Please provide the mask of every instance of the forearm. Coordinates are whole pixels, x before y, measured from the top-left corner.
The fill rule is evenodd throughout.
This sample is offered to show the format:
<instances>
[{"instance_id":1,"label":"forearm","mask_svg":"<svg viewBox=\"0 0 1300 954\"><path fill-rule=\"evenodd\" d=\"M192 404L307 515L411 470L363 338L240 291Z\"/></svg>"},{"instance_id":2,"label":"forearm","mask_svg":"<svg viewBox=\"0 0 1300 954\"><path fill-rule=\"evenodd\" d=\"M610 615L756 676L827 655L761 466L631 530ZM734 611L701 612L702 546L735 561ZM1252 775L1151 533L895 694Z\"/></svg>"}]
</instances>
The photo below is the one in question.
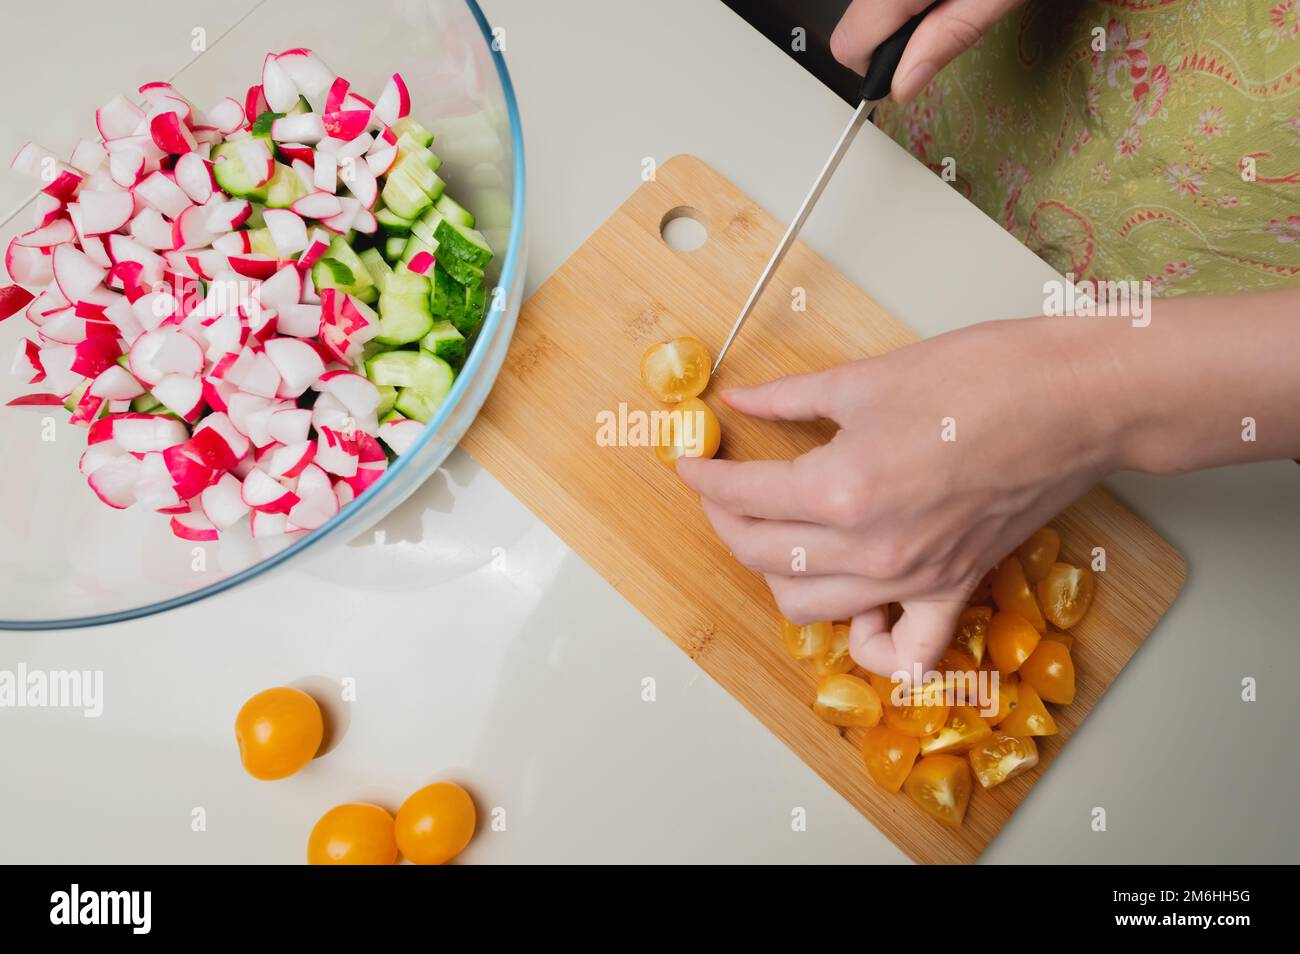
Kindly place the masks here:
<instances>
[{"instance_id":1,"label":"forearm","mask_svg":"<svg viewBox=\"0 0 1300 954\"><path fill-rule=\"evenodd\" d=\"M1300 457L1300 286L1277 291L1217 297L1155 301L1149 326L1137 327L1125 319L1064 319L1073 322L1092 322L1082 354L1081 380L1091 379L1106 392L1094 395L1114 431L1110 460L1116 468L1159 473L1179 473L1208 467L1262 460Z\"/></svg>"}]
</instances>

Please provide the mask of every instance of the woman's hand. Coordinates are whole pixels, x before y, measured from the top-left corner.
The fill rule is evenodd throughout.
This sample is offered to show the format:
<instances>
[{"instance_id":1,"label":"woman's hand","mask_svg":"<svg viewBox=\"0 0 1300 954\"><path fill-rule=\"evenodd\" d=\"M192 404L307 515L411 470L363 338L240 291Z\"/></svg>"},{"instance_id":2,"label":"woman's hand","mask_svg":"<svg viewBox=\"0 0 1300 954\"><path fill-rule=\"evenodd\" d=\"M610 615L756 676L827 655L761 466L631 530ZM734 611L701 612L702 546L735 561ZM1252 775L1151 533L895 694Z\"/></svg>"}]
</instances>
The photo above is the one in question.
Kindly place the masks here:
<instances>
[{"instance_id":1,"label":"woman's hand","mask_svg":"<svg viewBox=\"0 0 1300 954\"><path fill-rule=\"evenodd\" d=\"M944 66L970 47L995 23L1025 0L945 0L922 20L909 43L896 71L892 88L893 99L906 103L914 98ZM925 9L932 0L853 0L832 34L829 47L838 62L864 75L871 53L912 16Z\"/></svg>"},{"instance_id":2,"label":"woman's hand","mask_svg":"<svg viewBox=\"0 0 1300 954\"><path fill-rule=\"evenodd\" d=\"M851 652L867 670L885 674L935 662L951 640L957 616L984 572L1116 466L1122 419L1109 410L1104 354L1089 362L1089 380L1080 380L1077 328L1089 320L1035 319L980 324L921 342L876 358L723 394L726 402L746 414L777 420L833 419L842 428L830 442L793 461L680 460L677 472L702 498L702 505L720 537L743 564L764 574L783 613L794 622L852 618ZM885 608L889 602L902 602L905 613L890 633Z\"/></svg>"}]
</instances>

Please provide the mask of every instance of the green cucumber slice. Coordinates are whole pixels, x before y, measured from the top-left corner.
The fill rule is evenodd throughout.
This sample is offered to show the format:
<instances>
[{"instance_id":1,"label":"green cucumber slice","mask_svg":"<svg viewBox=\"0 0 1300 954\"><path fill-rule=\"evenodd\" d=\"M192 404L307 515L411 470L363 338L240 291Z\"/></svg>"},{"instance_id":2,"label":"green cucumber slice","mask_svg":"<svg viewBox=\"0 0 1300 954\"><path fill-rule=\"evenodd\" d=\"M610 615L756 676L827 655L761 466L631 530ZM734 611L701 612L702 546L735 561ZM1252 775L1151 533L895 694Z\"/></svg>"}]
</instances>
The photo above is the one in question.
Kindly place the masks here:
<instances>
[{"instance_id":1,"label":"green cucumber slice","mask_svg":"<svg viewBox=\"0 0 1300 954\"><path fill-rule=\"evenodd\" d=\"M409 136L421 146L426 147L432 143L434 136L430 131L412 117L408 116L399 119L391 128L396 137Z\"/></svg>"},{"instance_id":2,"label":"green cucumber slice","mask_svg":"<svg viewBox=\"0 0 1300 954\"><path fill-rule=\"evenodd\" d=\"M381 207L374 215L381 230L390 235L404 235L410 232L414 221L398 215L389 208Z\"/></svg>"},{"instance_id":3,"label":"green cucumber slice","mask_svg":"<svg viewBox=\"0 0 1300 954\"><path fill-rule=\"evenodd\" d=\"M372 276L361 259L348 243L345 236L334 235L324 256L313 266L312 275L317 291L326 288L335 288L368 303L375 301L378 293Z\"/></svg>"},{"instance_id":4,"label":"green cucumber slice","mask_svg":"<svg viewBox=\"0 0 1300 954\"><path fill-rule=\"evenodd\" d=\"M457 367L467 355L467 342L465 336L449 321L444 320L434 323L431 329L420 341L420 348L429 352Z\"/></svg>"},{"instance_id":5,"label":"green cucumber slice","mask_svg":"<svg viewBox=\"0 0 1300 954\"><path fill-rule=\"evenodd\" d=\"M444 193L436 202L434 208L442 216L453 222L472 229L476 225L475 216L448 195Z\"/></svg>"},{"instance_id":6,"label":"green cucumber slice","mask_svg":"<svg viewBox=\"0 0 1300 954\"><path fill-rule=\"evenodd\" d=\"M381 194L385 207L401 218L413 220L432 205L432 198L404 169L396 168L387 176Z\"/></svg>"},{"instance_id":7,"label":"green cucumber slice","mask_svg":"<svg viewBox=\"0 0 1300 954\"><path fill-rule=\"evenodd\" d=\"M434 321L429 309L429 301L427 296L385 293L380 296L378 309L379 313L379 332L375 340L392 345L401 345L420 340L432 328Z\"/></svg>"},{"instance_id":8,"label":"green cucumber slice","mask_svg":"<svg viewBox=\"0 0 1300 954\"><path fill-rule=\"evenodd\" d=\"M307 186L292 168L282 163L276 162L273 176L266 186L266 198L265 203L267 207L281 209L290 207L293 203L307 194Z\"/></svg>"},{"instance_id":9,"label":"green cucumber slice","mask_svg":"<svg viewBox=\"0 0 1300 954\"><path fill-rule=\"evenodd\" d=\"M360 252L359 257L381 294L385 291L388 280L393 275L393 270L376 248L370 248Z\"/></svg>"},{"instance_id":10,"label":"green cucumber slice","mask_svg":"<svg viewBox=\"0 0 1300 954\"><path fill-rule=\"evenodd\" d=\"M482 270L492 261L492 253L483 235L475 229L462 224L444 216L434 231L442 259L452 257Z\"/></svg>"},{"instance_id":11,"label":"green cucumber slice","mask_svg":"<svg viewBox=\"0 0 1300 954\"><path fill-rule=\"evenodd\" d=\"M377 386L390 386L414 391L441 398L449 391L455 376L454 372L447 362L428 352L417 350L394 350L377 355L366 362L367 377ZM401 403L399 394L398 409Z\"/></svg>"},{"instance_id":12,"label":"green cucumber slice","mask_svg":"<svg viewBox=\"0 0 1300 954\"><path fill-rule=\"evenodd\" d=\"M400 236L391 236L385 241L384 250L384 257L391 263L395 263L399 261L405 249L408 239L404 234Z\"/></svg>"},{"instance_id":13,"label":"green cucumber slice","mask_svg":"<svg viewBox=\"0 0 1300 954\"><path fill-rule=\"evenodd\" d=\"M249 171L236 150L237 142L228 142L217 146L212 150L213 175L218 186L231 196L249 198L260 202L265 200L267 193L267 184L258 185L260 178Z\"/></svg>"}]
</instances>

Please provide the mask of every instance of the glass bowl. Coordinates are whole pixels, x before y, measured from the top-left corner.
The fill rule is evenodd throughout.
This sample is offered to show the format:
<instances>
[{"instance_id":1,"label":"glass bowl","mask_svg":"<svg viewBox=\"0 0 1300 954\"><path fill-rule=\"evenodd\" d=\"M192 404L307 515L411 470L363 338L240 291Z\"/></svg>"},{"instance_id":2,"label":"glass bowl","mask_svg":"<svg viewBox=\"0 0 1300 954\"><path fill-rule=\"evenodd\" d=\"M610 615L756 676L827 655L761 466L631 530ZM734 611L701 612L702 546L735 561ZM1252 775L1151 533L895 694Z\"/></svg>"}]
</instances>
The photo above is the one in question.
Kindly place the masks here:
<instances>
[{"instance_id":1,"label":"glass bowl","mask_svg":"<svg viewBox=\"0 0 1300 954\"><path fill-rule=\"evenodd\" d=\"M34 102L25 119L3 134L5 149L31 139L66 157L78 138L94 136L94 108L119 90L129 96L142 82L166 80L202 108L257 83L266 52L309 47L358 90L376 97L390 74L400 71L410 88L411 116L432 130L448 191L473 212L495 255L488 272L489 310L468 358L447 397L414 446L391 464L381 479L328 522L311 533L253 540L241 524L215 542L197 543L173 537L166 516L137 508L121 511L108 508L93 495L77 466L88 432L71 424L62 408L0 408L0 444L7 458L0 470L0 629L66 628L122 621L191 603L265 574L306 551L348 541L367 530L415 491L442 463L471 424L501 368L520 309L524 279L524 159L520 118L509 75L490 26L475 0L373 0L364 4L323 3L319 0L244 1L231 3L231 23L203 25L184 22L187 16L131 19L122 40L145 52L137 59L98 53L60 84L33 84L21 57L0 67L11 89L25 88ZM5 169L0 201L10 211L0 223L0 242L32 227L31 184ZM0 324L0 353L8 357L35 328L19 314ZM0 367L0 405L22 393L40 389ZM99 51L127 48L95 40L96 24L84 21L75 33Z\"/></svg>"}]
</instances>

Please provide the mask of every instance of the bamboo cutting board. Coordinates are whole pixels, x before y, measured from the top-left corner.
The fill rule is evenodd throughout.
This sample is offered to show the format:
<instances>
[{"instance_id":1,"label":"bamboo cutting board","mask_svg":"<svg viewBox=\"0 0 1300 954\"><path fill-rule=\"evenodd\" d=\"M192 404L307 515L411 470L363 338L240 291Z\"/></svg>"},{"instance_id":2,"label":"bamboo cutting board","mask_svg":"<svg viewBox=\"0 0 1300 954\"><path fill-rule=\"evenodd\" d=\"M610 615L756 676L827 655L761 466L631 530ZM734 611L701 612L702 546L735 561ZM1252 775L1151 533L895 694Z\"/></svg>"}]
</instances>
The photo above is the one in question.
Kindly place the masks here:
<instances>
[{"instance_id":1,"label":"bamboo cutting board","mask_svg":"<svg viewBox=\"0 0 1300 954\"><path fill-rule=\"evenodd\" d=\"M1072 706L1051 706L1061 734L1041 740L1039 768L987 792L976 787L963 828L955 832L933 821L906 797L883 792L865 773L858 750L861 729L844 732L823 722L810 709L817 681L810 668L787 657L779 637L776 607L761 577L740 566L716 538L689 490L645 447L600 446L597 415L658 408L638 378L641 354L649 345L680 335L698 336L715 354L784 227L698 158L680 155L663 165L526 303L500 377L464 443L467 450L710 675L914 860L929 863L972 862L978 857L1173 601L1185 577L1185 562L1173 548L1114 498L1098 488L1054 521L1063 538L1063 560L1086 563L1095 547L1106 548L1107 571L1098 575L1093 609L1074 633L1078 691ZM788 458L830 438L832 426L781 424L746 419L712 396L716 388L818 369L905 345L916 337L805 245L795 243L706 398L722 422L722 455L731 459ZM675 251L661 239L661 223L690 207L708 228L708 241L692 253ZM807 313L792 313L792 291L805 289Z\"/></svg>"}]
</instances>

